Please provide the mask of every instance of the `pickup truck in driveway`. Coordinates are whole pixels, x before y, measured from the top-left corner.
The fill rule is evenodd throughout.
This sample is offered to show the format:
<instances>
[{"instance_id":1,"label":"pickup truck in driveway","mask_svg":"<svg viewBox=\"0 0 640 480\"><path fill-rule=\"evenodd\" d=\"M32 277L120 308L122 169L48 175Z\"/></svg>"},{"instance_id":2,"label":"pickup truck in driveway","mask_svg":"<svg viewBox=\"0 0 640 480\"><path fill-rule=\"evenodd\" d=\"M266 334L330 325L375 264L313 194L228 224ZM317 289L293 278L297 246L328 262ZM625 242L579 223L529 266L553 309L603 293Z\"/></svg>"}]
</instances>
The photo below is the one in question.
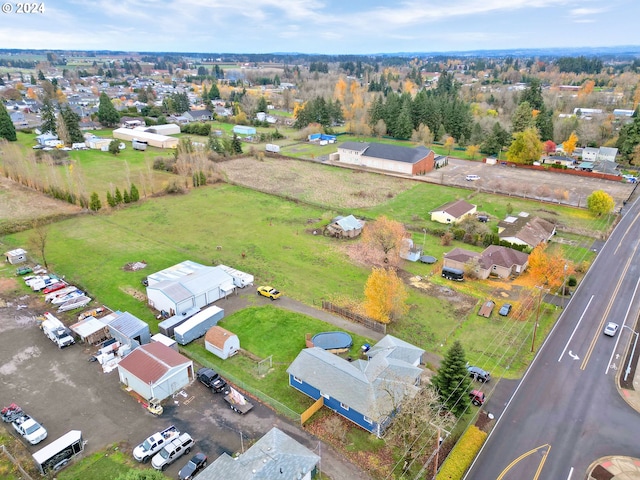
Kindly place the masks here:
<instances>
[{"instance_id":1,"label":"pickup truck in driveway","mask_svg":"<svg viewBox=\"0 0 640 480\"><path fill-rule=\"evenodd\" d=\"M45 428L41 426L38 422L28 415L24 414L12 422L13 428L32 445L35 445L44 440L47 436L47 432Z\"/></svg>"},{"instance_id":2,"label":"pickup truck in driveway","mask_svg":"<svg viewBox=\"0 0 640 480\"><path fill-rule=\"evenodd\" d=\"M197 379L203 384L214 392L217 393L224 391L227 386L226 381L216 372L212 369L204 367L199 369L196 373Z\"/></svg>"},{"instance_id":3,"label":"pickup truck in driveway","mask_svg":"<svg viewBox=\"0 0 640 480\"><path fill-rule=\"evenodd\" d=\"M180 433L176 427L172 425L164 430L154 433L133 449L133 455L136 460L140 462L147 462L166 445L172 440L178 437Z\"/></svg>"}]
</instances>

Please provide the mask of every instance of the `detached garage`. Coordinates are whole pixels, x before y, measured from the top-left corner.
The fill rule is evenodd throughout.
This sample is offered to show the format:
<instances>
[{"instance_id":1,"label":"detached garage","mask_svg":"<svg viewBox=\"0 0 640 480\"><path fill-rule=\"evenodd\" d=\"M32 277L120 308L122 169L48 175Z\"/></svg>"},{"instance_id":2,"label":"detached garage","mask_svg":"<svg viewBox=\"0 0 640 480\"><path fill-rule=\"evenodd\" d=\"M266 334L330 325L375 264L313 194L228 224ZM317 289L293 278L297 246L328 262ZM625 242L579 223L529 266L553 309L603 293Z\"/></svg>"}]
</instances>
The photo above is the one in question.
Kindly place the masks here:
<instances>
[{"instance_id":1,"label":"detached garage","mask_svg":"<svg viewBox=\"0 0 640 480\"><path fill-rule=\"evenodd\" d=\"M179 391L194 379L193 362L186 357L160 342L153 342L139 347L119 362L118 369L120 382L147 400L154 398L161 401Z\"/></svg>"},{"instance_id":2,"label":"detached garage","mask_svg":"<svg viewBox=\"0 0 640 480\"><path fill-rule=\"evenodd\" d=\"M237 335L219 326L212 326L207 332L205 336L205 349L224 360L236 354L240 349L240 343Z\"/></svg>"}]
</instances>

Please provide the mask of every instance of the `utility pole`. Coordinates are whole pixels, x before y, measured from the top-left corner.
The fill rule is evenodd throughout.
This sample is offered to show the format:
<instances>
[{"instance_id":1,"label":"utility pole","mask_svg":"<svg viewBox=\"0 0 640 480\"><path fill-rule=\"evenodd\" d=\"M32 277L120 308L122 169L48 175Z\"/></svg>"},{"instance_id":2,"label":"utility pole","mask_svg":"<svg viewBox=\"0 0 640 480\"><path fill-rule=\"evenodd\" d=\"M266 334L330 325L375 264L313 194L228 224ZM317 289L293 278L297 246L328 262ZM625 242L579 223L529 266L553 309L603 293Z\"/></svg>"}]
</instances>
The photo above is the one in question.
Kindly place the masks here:
<instances>
[{"instance_id":1,"label":"utility pole","mask_svg":"<svg viewBox=\"0 0 640 480\"><path fill-rule=\"evenodd\" d=\"M537 286L534 288L539 288L540 290L540 294L539 296L537 310L532 339L531 350L531 352L534 352L534 349L537 329L539 318L541 306L541 302L543 293L543 287L541 286Z\"/></svg>"}]
</instances>

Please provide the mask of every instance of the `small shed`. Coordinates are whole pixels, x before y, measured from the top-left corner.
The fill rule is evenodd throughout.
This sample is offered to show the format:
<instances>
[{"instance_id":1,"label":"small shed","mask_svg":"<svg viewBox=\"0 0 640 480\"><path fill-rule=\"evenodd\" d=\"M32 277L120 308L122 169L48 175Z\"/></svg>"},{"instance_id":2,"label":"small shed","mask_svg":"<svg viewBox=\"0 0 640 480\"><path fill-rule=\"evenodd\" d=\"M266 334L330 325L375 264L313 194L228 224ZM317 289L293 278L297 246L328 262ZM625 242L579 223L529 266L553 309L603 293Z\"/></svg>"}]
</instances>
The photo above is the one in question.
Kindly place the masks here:
<instances>
[{"instance_id":1,"label":"small shed","mask_svg":"<svg viewBox=\"0 0 640 480\"><path fill-rule=\"evenodd\" d=\"M128 345L132 351L142 345L149 343L151 338L149 327L146 323L135 316L127 312L114 312L117 314L107 324L111 337L115 338L122 345Z\"/></svg>"},{"instance_id":2,"label":"small shed","mask_svg":"<svg viewBox=\"0 0 640 480\"><path fill-rule=\"evenodd\" d=\"M70 329L85 343L93 345L97 344L109 338L109 329L102 320L92 316L90 316L70 326Z\"/></svg>"},{"instance_id":3,"label":"small shed","mask_svg":"<svg viewBox=\"0 0 640 480\"><path fill-rule=\"evenodd\" d=\"M151 343L156 342L161 343L166 346L173 349L173 350L177 351L179 350L177 342L173 339L172 339L161 333L157 333L151 337Z\"/></svg>"},{"instance_id":4,"label":"small shed","mask_svg":"<svg viewBox=\"0 0 640 480\"><path fill-rule=\"evenodd\" d=\"M205 349L224 360L234 355L239 351L240 347L239 339L237 335L219 326L212 326L207 332L205 336Z\"/></svg>"},{"instance_id":5,"label":"small shed","mask_svg":"<svg viewBox=\"0 0 640 480\"><path fill-rule=\"evenodd\" d=\"M358 219L352 215L345 216L347 217L339 216L334 218L326 228L326 232L330 235L335 237L352 238L357 237L362 231L365 222Z\"/></svg>"},{"instance_id":6,"label":"small shed","mask_svg":"<svg viewBox=\"0 0 640 480\"><path fill-rule=\"evenodd\" d=\"M121 383L147 400L154 398L160 401L179 391L191 382L194 378L193 362L171 348L159 342L153 342L137 348L121 360L117 366Z\"/></svg>"},{"instance_id":7,"label":"small shed","mask_svg":"<svg viewBox=\"0 0 640 480\"><path fill-rule=\"evenodd\" d=\"M482 316L489 319L495 306L495 303L490 300L483 303L478 312L478 315Z\"/></svg>"},{"instance_id":8,"label":"small shed","mask_svg":"<svg viewBox=\"0 0 640 480\"><path fill-rule=\"evenodd\" d=\"M256 129L255 127L239 125L235 125L233 128L233 133L241 135L255 135L256 133Z\"/></svg>"},{"instance_id":9,"label":"small shed","mask_svg":"<svg viewBox=\"0 0 640 480\"><path fill-rule=\"evenodd\" d=\"M6 260L8 263L13 265L23 263L27 261L27 253L23 248L18 248L5 253Z\"/></svg>"}]
</instances>

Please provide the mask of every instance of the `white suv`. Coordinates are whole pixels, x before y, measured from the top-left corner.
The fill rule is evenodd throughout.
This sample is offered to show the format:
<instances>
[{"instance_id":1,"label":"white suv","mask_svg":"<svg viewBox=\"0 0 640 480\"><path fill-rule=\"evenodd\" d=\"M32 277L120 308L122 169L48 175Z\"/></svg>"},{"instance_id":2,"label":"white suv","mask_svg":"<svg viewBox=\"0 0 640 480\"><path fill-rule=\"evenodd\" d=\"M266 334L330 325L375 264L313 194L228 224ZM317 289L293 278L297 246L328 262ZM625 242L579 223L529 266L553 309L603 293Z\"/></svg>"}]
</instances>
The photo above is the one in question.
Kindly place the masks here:
<instances>
[{"instance_id":1,"label":"white suv","mask_svg":"<svg viewBox=\"0 0 640 480\"><path fill-rule=\"evenodd\" d=\"M469 181L475 181L480 179L480 176L471 174L470 175L466 175L466 180Z\"/></svg>"},{"instance_id":2,"label":"white suv","mask_svg":"<svg viewBox=\"0 0 640 480\"><path fill-rule=\"evenodd\" d=\"M165 445L163 449L152 458L152 464L153 468L164 471L167 467L170 464L183 455L189 453L194 443L194 441L188 433L183 433L176 439Z\"/></svg>"}]
</instances>

